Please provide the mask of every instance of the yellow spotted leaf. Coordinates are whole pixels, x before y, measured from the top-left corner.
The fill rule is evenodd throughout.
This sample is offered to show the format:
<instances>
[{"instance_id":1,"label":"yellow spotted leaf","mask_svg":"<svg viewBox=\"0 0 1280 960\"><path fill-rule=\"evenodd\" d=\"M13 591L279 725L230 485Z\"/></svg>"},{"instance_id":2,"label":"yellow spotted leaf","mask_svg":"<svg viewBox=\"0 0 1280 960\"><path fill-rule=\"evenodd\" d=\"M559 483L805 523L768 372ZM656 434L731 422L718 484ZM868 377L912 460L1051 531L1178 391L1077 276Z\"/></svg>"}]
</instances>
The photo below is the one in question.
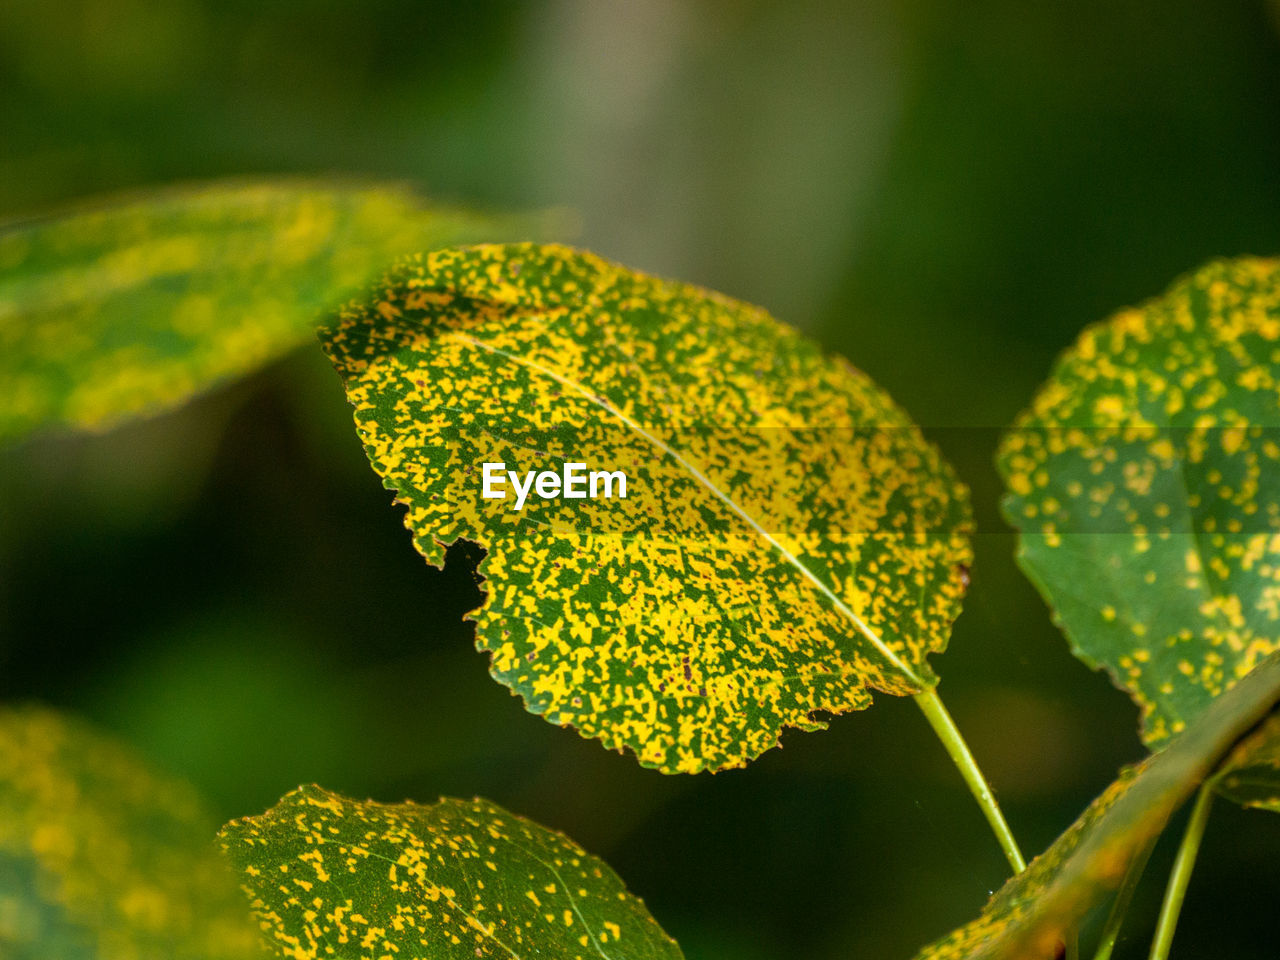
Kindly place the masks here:
<instances>
[{"instance_id":1,"label":"yellow spotted leaf","mask_svg":"<svg viewBox=\"0 0 1280 960\"><path fill-rule=\"evenodd\" d=\"M233 821L222 830L223 849L239 874L264 932L282 956L303 960L333 957L394 957L398 960L473 960L477 957L519 958L548 957L557 960L680 960L682 952L608 866L562 834L512 814L487 801L444 799L435 804L359 802L310 785L292 792L262 816Z\"/></svg>"},{"instance_id":2,"label":"yellow spotted leaf","mask_svg":"<svg viewBox=\"0 0 1280 960\"><path fill-rule=\"evenodd\" d=\"M1273 657L1212 703L1187 728L1159 752L1124 771L1045 852L994 894L979 918L924 949L915 960L1056 960L1086 914L1117 890L1131 863L1161 834L1173 812L1202 784L1232 747L1280 701L1280 658Z\"/></svg>"},{"instance_id":3,"label":"yellow spotted leaf","mask_svg":"<svg viewBox=\"0 0 1280 960\"><path fill-rule=\"evenodd\" d=\"M1219 793L1246 807L1280 812L1280 713L1271 717L1237 746L1221 769L1216 782L1216 788Z\"/></svg>"},{"instance_id":4,"label":"yellow spotted leaf","mask_svg":"<svg viewBox=\"0 0 1280 960\"><path fill-rule=\"evenodd\" d=\"M998 462L1008 487L1003 509L1020 533L1019 561L1046 598L1080 658L1104 669L1141 706L1144 741L1157 745L1183 728L1280 645L1280 297L1280 260L1243 259L1213 263L1175 284L1164 296L1087 329L1058 362L1049 380L1003 443Z\"/></svg>"},{"instance_id":5,"label":"yellow spotted leaf","mask_svg":"<svg viewBox=\"0 0 1280 960\"><path fill-rule=\"evenodd\" d=\"M321 314L338 306L404 252L482 239L500 239L519 227L456 210L424 206L409 190L393 185L363 186L300 181L266 181L204 185L159 191L47 218L0 227L0 442L46 425L102 430L130 417L171 409L214 384L248 373L311 338Z\"/></svg>"},{"instance_id":6,"label":"yellow spotted leaf","mask_svg":"<svg viewBox=\"0 0 1280 960\"><path fill-rule=\"evenodd\" d=\"M215 842L216 823L188 786L157 775L129 750L85 724L42 708L0 709L0 956L17 960L247 960L262 957L259 938L230 870L220 859Z\"/></svg>"},{"instance_id":7,"label":"yellow spotted leaf","mask_svg":"<svg viewBox=\"0 0 1280 960\"><path fill-rule=\"evenodd\" d=\"M592 255L556 246L510 245L443 251L403 261L363 302L350 305L320 336L344 381L371 464L404 506L417 549L431 562L441 562L446 545L463 539L484 547L488 597L476 620L477 644L491 655L491 671L535 712L668 773L740 767L777 743L783 728L819 729L820 715L866 708L874 690L908 696L936 683L927 655L944 649L963 594L970 555L967 492L905 414L869 378L754 307L705 290L636 273Z\"/></svg>"}]
</instances>

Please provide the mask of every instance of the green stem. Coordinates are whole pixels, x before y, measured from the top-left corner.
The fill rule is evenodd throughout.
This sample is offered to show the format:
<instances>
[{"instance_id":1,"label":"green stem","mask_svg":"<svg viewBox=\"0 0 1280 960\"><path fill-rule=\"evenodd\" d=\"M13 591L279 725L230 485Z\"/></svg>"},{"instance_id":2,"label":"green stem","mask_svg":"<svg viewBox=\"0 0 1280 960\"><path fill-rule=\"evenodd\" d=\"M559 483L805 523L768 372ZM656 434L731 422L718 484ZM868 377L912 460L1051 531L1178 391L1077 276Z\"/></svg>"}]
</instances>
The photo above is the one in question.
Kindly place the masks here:
<instances>
[{"instance_id":1,"label":"green stem","mask_svg":"<svg viewBox=\"0 0 1280 960\"><path fill-rule=\"evenodd\" d=\"M1211 780L1204 783L1199 790L1178 851L1166 890L1150 954L1150 960L1167 960L1179 915L1208 819L1216 785L1215 781Z\"/></svg>"},{"instance_id":2,"label":"green stem","mask_svg":"<svg viewBox=\"0 0 1280 960\"><path fill-rule=\"evenodd\" d=\"M990 788L953 720L933 687L916 694L914 698L978 803L1015 874L1022 872L1026 866L1025 860Z\"/></svg>"},{"instance_id":3,"label":"green stem","mask_svg":"<svg viewBox=\"0 0 1280 960\"><path fill-rule=\"evenodd\" d=\"M1154 839L1134 856L1127 869L1102 930L1100 942L1093 960L1110 960L1124 920L1154 845Z\"/></svg>"}]
</instances>

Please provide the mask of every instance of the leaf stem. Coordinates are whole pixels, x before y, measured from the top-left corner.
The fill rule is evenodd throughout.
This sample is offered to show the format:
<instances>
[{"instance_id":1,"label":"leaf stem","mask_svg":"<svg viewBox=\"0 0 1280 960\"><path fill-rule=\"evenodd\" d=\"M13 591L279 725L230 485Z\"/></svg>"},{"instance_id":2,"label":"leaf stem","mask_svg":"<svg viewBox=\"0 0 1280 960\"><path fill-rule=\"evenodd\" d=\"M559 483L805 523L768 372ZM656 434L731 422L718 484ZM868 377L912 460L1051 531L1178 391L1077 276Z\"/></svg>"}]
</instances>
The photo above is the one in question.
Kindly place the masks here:
<instances>
[{"instance_id":1,"label":"leaf stem","mask_svg":"<svg viewBox=\"0 0 1280 960\"><path fill-rule=\"evenodd\" d=\"M914 696L915 700L957 768L983 812L1013 871L1018 874L1026 868L1026 862L990 788L960 732L934 688L929 688Z\"/></svg>"},{"instance_id":2,"label":"leaf stem","mask_svg":"<svg viewBox=\"0 0 1280 960\"><path fill-rule=\"evenodd\" d=\"M1180 912L1207 823L1216 787L1216 780L1210 780L1202 784L1198 793L1177 854L1166 890L1150 954L1150 960L1167 960Z\"/></svg>"},{"instance_id":3,"label":"leaf stem","mask_svg":"<svg viewBox=\"0 0 1280 960\"><path fill-rule=\"evenodd\" d=\"M1094 960L1110 960L1126 915L1155 843L1154 839L1133 857L1122 880L1103 928Z\"/></svg>"}]
</instances>

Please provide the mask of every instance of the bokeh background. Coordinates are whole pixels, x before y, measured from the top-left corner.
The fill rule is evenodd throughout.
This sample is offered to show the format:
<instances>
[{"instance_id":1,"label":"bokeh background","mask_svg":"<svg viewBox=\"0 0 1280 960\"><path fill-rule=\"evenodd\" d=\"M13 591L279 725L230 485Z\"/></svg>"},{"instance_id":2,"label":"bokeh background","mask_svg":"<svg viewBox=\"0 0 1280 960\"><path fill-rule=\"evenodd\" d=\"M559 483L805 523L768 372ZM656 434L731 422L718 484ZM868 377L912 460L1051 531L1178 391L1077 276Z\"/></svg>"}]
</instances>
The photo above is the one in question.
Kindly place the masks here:
<instances>
[{"instance_id":1,"label":"bokeh background","mask_svg":"<svg viewBox=\"0 0 1280 960\"><path fill-rule=\"evenodd\" d=\"M972 487L980 528L971 594L948 653L935 659L945 695L1029 852L1041 849L1141 749L1128 699L1071 657L1039 598L1015 568L992 459L996 439L1082 324L1159 292L1176 276L1215 255L1280 253L1280 38L1276 8L1239 0L1033 3L1017 0L795 0L468 2L429 0L5 0L0 5L0 216L19 215L94 193L217 175L337 172L412 179L432 196L494 209L571 208L581 226L576 242L634 266L691 280L761 303L863 367L915 415ZM480 794L564 831L610 861L694 960L898 958L974 915L1005 874L1001 854L913 704L888 698L816 735L795 734L744 772L667 778L526 714L471 647L460 614L475 599L464 582L428 572L358 446L337 378L312 348L178 412L97 438L44 436L0 455L0 696L45 701L89 716L200 787L224 818L260 811L301 781L384 800ZM1280 888L1280 818L1218 805L1175 944L1178 957L1275 957L1275 894ZM1142 956L1172 852L1165 842L1137 899L1122 956Z\"/></svg>"}]
</instances>

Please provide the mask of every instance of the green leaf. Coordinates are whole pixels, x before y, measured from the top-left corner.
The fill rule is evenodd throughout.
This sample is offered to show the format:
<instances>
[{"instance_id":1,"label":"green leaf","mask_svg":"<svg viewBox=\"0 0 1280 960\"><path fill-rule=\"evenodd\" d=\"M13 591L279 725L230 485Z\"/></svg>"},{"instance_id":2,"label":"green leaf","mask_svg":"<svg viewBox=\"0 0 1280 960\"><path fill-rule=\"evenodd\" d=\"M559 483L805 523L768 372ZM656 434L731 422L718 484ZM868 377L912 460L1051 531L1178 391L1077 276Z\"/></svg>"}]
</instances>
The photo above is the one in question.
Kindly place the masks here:
<instances>
[{"instance_id":1,"label":"green leaf","mask_svg":"<svg viewBox=\"0 0 1280 960\"><path fill-rule=\"evenodd\" d=\"M836 714L870 705L872 689L907 696L936 683L926 655L944 649L963 594L970 555L967 492L903 412L863 374L820 350L758 308L691 286L660 280L566 248L513 245L443 251L401 263L363 304L353 304L320 336L343 379L370 462L404 506L416 547L431 563L442 561L445 545L464 539L484 546L489 595L476 620L477 645L491 654L491 672L523 698L528 709L669 773L740 767L777 743L783 727L820 729L817 712ZM624 471L628 497L588 499L483 499L481 464L499 462L520 474L584 462L588 471Z\"/></svg>"},{"instance_id":2,"label":"green leaf","mask_svg":"<svg viewBox=\"0 0 1280 960\"><path fill-rule=\"evenodd\" d=\"M1010 490L1003 504L1007 518L1021 531L1019 561L1049 603L1081 660L1106 669L1142 708L1144 741L1158 744L1193 721L1211 701L1280 647L1280 438L1274 428L1280 425L1280 260L1243 259L1213 263L1175 284L1166 295L1087 329L1059 361L1049 381L1002 445L998 463Z\"/></svg>"},{"instance_id":3,"label":"green leaf","mask_svg":"<svg viewBox=\"0 0 1280 960\"><path fill-rule=\"evenodd\" d=\"M337 306L404 252L511 233L517 227L452 209L424 207L409 190L395 185L358 186L298 180L214 184L159 191L58 216L0 228L0 442L45 425L103 430L128 418L169 409L217 383L250 372L308 339L322 313Z\"/></svg>"},{"instance_id":4,"label":"green leaf","mask_svg":"<svg viewBox=\"0 0 1280 960\"><path fill-rule=\"evenodd\" d=\"M262 816L233 821L222 830L223 849L238 871L263 929L284 956L299 959L338 956L392 956L405 960L550 957L559 960L679 960L681 951L607 865L561 834L514 815L485 800L442 799L435 804L357 802L311 785L293 791Z\"/></svg>"},{"instance_id":5,"label":"green leaf","mask_svg":"<svg viewBox=\"0 0 1280 960\"><path fill-rule=\"evenodd\" d=\"M1271 658L1212 704L1163 750L1124 771L1026 871L1011 878L992 898L978 919L925 948L916 960L1053 960L1061 956L1062 947L1089 911L1118 888L1131 862L1162 832L1172 814L1193 793L1238 740L1273 709L1280 697L1280 658Z\"/></svg>"},{"instance_id":6,"label":"green leaf","mask_svg":"<svg viewBox=\"0 0 1280 960\"><path fill-rule=\"evenodd\" d=\"M1237 746L1216 776L1216 788L1219 793L1246 807L1280 812L1280 714L1271 717Z\"/></svg>"},{"instance_id":7,"label":"green leaf","mask_svg":"<svg viewBox=\"0 0 1280 960\"><path fill-rule=\"evenodd\" d=\"M0 956L16 960L238 960L261 956L258 933L214 842L216 824L187 785L156 775L128 749L80 722L38 707L0 709Z\"/></svg>"}]
</instances>

